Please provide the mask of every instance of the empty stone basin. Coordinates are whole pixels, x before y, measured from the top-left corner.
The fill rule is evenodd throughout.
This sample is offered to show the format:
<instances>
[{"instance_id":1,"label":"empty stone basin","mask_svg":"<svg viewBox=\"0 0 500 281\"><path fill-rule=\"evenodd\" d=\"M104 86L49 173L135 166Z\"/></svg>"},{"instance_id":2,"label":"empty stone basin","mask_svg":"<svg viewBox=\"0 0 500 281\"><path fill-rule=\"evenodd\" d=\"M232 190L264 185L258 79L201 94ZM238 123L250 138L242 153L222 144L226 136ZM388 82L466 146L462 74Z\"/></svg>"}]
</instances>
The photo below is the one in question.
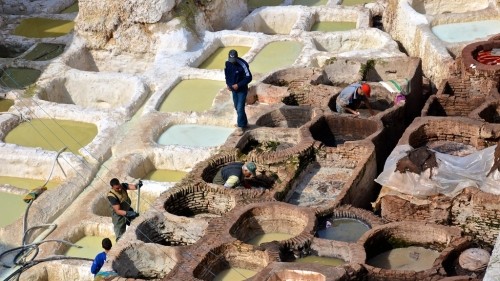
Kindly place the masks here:
<instances>
[{"instance_id":1,"label":"empty stone basin","mask_svg":"<svg viewBox=\"0 0 500 281\"><path fill-rule=\"evenodd\" d=\"M34 119L20 124L9 132L5 137L4 142L29 147L40 147L47 150L58 151L64 147L68 147L66 151L70 151L76 154L78 150L91 142L97 134L97 128L94 124L75 121L48 119Z\"/></svg>"},{"instance_id":2,"label":"empty stone basin","mask_svg":"<svg viewBox=\"0 0 500 281\"><path fill-rule=\"evenodd\" d=\"M69 249L65 252L64 256L79 257L93 259L95 258L97 254L103 251L101 244L103 239L106 237L98 236L84 236L84 237L73 243L77 245L82 246L82 248L73 247L69 247ZM111 240L114 245L115 237L107 237Z\"/></svg>"},{"instance_id":3,"label":"empty stone basin","mask_svg":"<svg viewBox=\"0 0 500 281\"><path fill-rule=\"evenodd\" d=\"M249 210L242 214L238 220L234 224L229 231L232 236L243 242L254 245L259 245L262 243L274 241L284 241L299 235L308 223L308 219L306 215L302 213L297 209L288 208L281 204L279 205L272 205L264 207L256 207Z\"/></svg>"},{"instance_id":4,"label":"empty stone basin","mask_svg":"<svg viewBox=\"0 0 500 281\"><path fill-rule=\"evenodd\" d=\"M313 6L319 6L326 5L328 1L329 0L294 0L293 3L293 5Z\"/></svg>"},{"instance_id":5,"label":"empty stone basin","mask_svg":"<svg viewBox=\"0 0 500 281\"><path fill-rule=\"evenodd\" d=\"M164 169L157 169L159 170L154 170L148 173L143 179L155 181L160 182L178 182L180 181L186 176L187 172L174 170Z\"/></svg>"},{"instance_id":6,"label":"empty stone basin","mask_svg":"<svg viewBox=\"0 0 500 281\"><path fill-rule=\"evenodd\" d=\"M253 10L254 9L265 6L278 6L282 4L283 2L283 0L248 0L248 2L247 4L249 8Z\"/></svg>"},{"instance_id":7,"label":"empty stone basin","mask_svg":"<svg viewBox=\"0 0 500 281\"><path fill-rule=\"evenodd\" d=\"M327 33L320 36L314 36L313 40L318 50L326 52L338 53L383 48L389 39L383 34L377 31L370 32L366 32L366 30L360 29L355 29L348 33Z\"/></svg>"},{"instance_id":8,"label":"empty stone basin","mask_svg":"<svg viewBox=\"0 0 500 281\"><path fill-rule=\"evenodd\" d=\"M20 24L16 28L12 34L26 37L35 38L57 37L65 35L72 31L74 25L74 21L65 20L42 18L38 18L28 18L21 20Z\"/></svg>"},{"instance_id":9,"label":"empty stone basin","mask_svg":"<svg viewBox=\"0 0 500 281\"><path fill-rule=\"evenodd\" d=\"M201 236L204 229L199 222L195 227L199 234L192 230L191 225L187 222L182 222L173 223L161 217L155 217L145 220L139 224L135 230L135 232L137 239L146 243L153 243L165 246L177 246L190 245L196 242Z\"/></svg>"},{"instance_id":10,"label":"empty stone basin","mask_svg":"<svg viewBox=\"0 0 500 281\"><path fill-rule=\"evenodd\" d=\"M66 77L53 79L43 88L37 93L40 99L52 102L66 104L74 104L86 108L102 109L119 110L128 109L132 110L131 105L142 95L146 95L146 90L144 86L140 81L126 77L109 76L104 74L87 73L87 75L80 75L81 73L70 72Z\"/></svg>"},{"instance_id":11,"label":"empty stone basin","mask_svg":"<svg viewBox=\"0 0 500 281\"><path fill-rule=\"evenodd\" d=\"M213 280L216 281L241 281L246 280L257 274L257 271L241 268L232 267L229 269L224 270L217 274Z\"/></svg>"},{"instance_id":12,"label":"empty stone basin","mask_svg":"<svg viewBox=\"0 0 500 281\"><path fill-rule=\"evenodd\" d=\"M219 92L222 89L226 87L225 82L221 81L202 79L189 79L187 80L183 80L176 85L168 94L158 110L161 112L172 112L187 111L202 112L211 108L215 97Z\"/></svg>"},{"instance_id":13,"label":"empty stone basin","mask_svg":"<svg viewBox=\"0 0 500 281\"><path fill-rule=\"evenodd\" d=\"M295 7L287 6L289 7L267 7L262 9L256 10L243 20L241 26L241 30L251 32L261 32L270 35L283 34L287 35L291 32L292 28L298 20L300 16L300 10ZM283 48L282 51L287 50Z\"/></svg>"},{"instance_id":14,"label":"empty stone basin","mask_svg":"<svg viewBox=\"0 0 500 281\"><path fill-rule=\"evenodd\" d=\"M46 181L46 180L26 178L15 177L7 176L0 176L0 185L8 185L19 188L23 189L30 190L34 188L41 187ZM49 190L53 189L62 183L55 181L50 181L45 185Z\"/></svg>"},{"instance_id":15,"label":"empty stone basin","mask_svg":"<svg viewBox=\"0 0 500 281\"><path fill-rule=\"evenodd\" d=\"M471 41L482 38L488 37L488 36L500 33L500 20L496 19L494 20L490 20L476 21L457 23L442 24L438 25L432 27L432 31L437 37L443 41L451 43L463 42L467 41Z\"/></svg>"},{"instance_id":16,"label":"empty stone basin","mask_svg":"<svg viewBox=\"0 0 500 281\"><path fill-rule=\"evenodd\" d=\"M500 107L498 104L494 103L489 105L483 110L479 113L479 117L489 123L500 123ZM1 105L1 100L0 102L0 107Z\"/></svg>"},{"instance_id":17,"label":"empty stone basin","mask_svg":"<svg viewBox=\"0 0 500 281\"><path fill-rule=\"evenodd\" d=\"M20 68L8 67L0 71L0 86L16 89L21 89L32 84L37 80L41 73L42 72L36 69L24 68Z\"/></svg>"},{"instance_id":18,"label":"empty stone basin","mask_svg":"<svg viewBox=\"0 0 500 281\"><path fill-rule=\"evenodd\" d=\"M182 125L175 125L171 126L162 134L160 136L157 142L161 145L178 145L194 147L212 147L222 145L234 130L235 129L213 126L201 125L187 124Z\"/></svg>"},{"instance_id":19,"label":"empty stone basin","mask_svg":"<svg viewBox=\"0 0 500 281\"><path fill-rule=\"evenodd\" d=\"M206 59L198 68L205 69L224 69L225 67L225 63L227 60L229 51L233 49L237 51L239 57L243 57L250 49L250 47L242 46L225 46L227 47L223 47L219 48Z\"/></svg>"},{"instance_id":20,"label":"empty stone basin","mask_svg":"<svg viewBox=\"0 0 500 281\"><path fill-rule=\"evenodd\" d=\"M292 65L300 54L303 46L300 42L294 41L278 41L276 42L272 42L268 44L256 55L254 59L250 64L250 68L253 73L266 73L277 69L286 67Z\"/></svg>"},{"instance_id":21,"label":"empty stone basin","mask_svg":"<svg viewBox=\"0 0 500 281\"><path fill-rule=\"evenodd\" d=\"M13 104L14 106L14 100L8 99L4 99L0 98L0 112L7 112L10 108Z\"/></svg>"},{"instance_id":22,"label":"empty stone basin","mask_svg":"<svg viewBox=\"0 0 500 281\"><path fill-rule=\"evenodd\" d=\"M440 253L434 250L422 247L409 246L411 247L399 248L393 249L382 253L368 260L367 259L367 264L380 268L398 270L423 271L432 268L434 261L439 257Z\"/></svg>"},{"instance_id":23,"label":"empty stone basin","mask_svg":"<svg viewBox=\"0 0 500 281\"><path fill-rule=\"evenodd\" d=\"M0 213L2 214L0 217L0 228L4 227L12 223L23 215L26 209L27 205L23 200L24 195L21 195L0 191Z\"/></svg>"},{"instance_id":24,"label":"empty stone basin","mask_svg":"<svg viewBox=\"0 0 500 281\"><path fill-rule=\"evenodd\" d=\"M272 153L280 151L291 148L297 144L299 139L298 130L290 129L262 129L250 132L240 140L236 147L240 148L243 154L247 154L249 158L252 155L256 155L264 153Z\"/></svg>"},{"instance_id":25,"label":"empty stone basin","mask_svg":"<svg viewBox=\"0 0 500 281\"><path fill-rule=\"evenodd\" d=\"M20 55L25 52L28 48L28 46L20 45L8 44L4 43L0 43L0 58L14 58Z\"/></svg>"},{"instance_id":26,"label":"empty stone basin","mask_svg":"<svg viewBox=\"0 0 500 281\"><path fill-rule=\"evenodd\" d=\"M447 13L463 13L470 12L487 8L489 3L489 0L473 0L475 1L463 0L450 1L444 0L408 0L408 3L412 6L414 10L421 14L434 15L442 14Z\"/></svg>"},{"instance_id":27,"label":"empty stone basin","mask_svg":"<svg viewBox=\"0 0 500 281\"><path fill-rule=\"evenodd\" d=\"M370 229L370 226L360 220L351 218L331 218L321 223L317 232L317 236L320 238L348 242L356 242L364 233Z\"/></svg>"},{"instance_id":28,"label":"empty stone basin","mask_svg":"<svg viewBox=\"0 0 500 281\"><path fill-rule=\"evenodd\" d=\"M219 216L226 213L234 208L236 204L235 197L226 192L223 189L207 187L209 188L201 188L197 190L191 191L186 188L181 190L169 193L164 205L165 210L170 213L179 216L189 217L206 216L209 214Z\"/></svg>"},{"instance_id":29,"label":"empty stone basin","mask_svg":"<svg viewBox=\"0 0 500 281\"><path fill-rule=\"evenodd\" d=\"M256 121L256 125L260 126L269 127L297 128L301 127L303 125L311 120L313 111L310 107L290 106L284 106L279 109L265 114L263 115Z\"/></svg>"},{"instance_id":30,"label":"empty stone basin","mask_svg":"<svg viewBox=\"0 0 500 281\"><path fill-rule=\"evenodd\" d=\"M66 8L60 11L62 12L59 13L75 13L79 11L78 1L75 2Z\"/></svg>"},{"instance_id":31,"label":"empty stone basin","mask_svg":"<svg viewBox=\"0 0 500 281\"><path fill-rule=\"evenodd\" d=\"M296 259L295 262L300 263L308 263L325 265L330 266L337 266L342 265L346 263L345 261L339 258L328 257L312 256L307 256L305 257Z\"/></svg>"},{"instance_id":32,"label":"empty stone basin","mask_svg":"<svg viewBox=\"0 0 500 281\"><path fill-rule=\"evenodd\" d=\"M374 1L366 0L342 0L341 5L345 6L349 6L364 5L364 4L373 2Z\"/></svg>"},{"instance_id":33,"label":"empty stone basin","mask_svg":"<svg viewBox=\"0 0 500 281\"><path fill-rule=\"evenodd\" d=\"M376 122L374 121L361 118L340 117L329 115L319 119L310 127L310 131L314 139L320 141L325 145L331 147L335 147L344 143L347 141L353 141L365 139L372 134L377 131L378 127Z\"/></svg>"},{"instance_id":34,"label":"empty stone basin","mask_svg":"<svg viewBox=\"0 0 500 281\"><path fill-rule=\"evenodd\" d=\"M431 96L427 101L423 111L423 116L466 116L471 113L474 109L478 108L485 100L484 96L480 96L464 98L457 98L453 97L454 90L449 87L445 87L444 93L447 95L435 96Z\"/></svg>"},{"instance_id":35,"label":"empty stone basin","mask_svg":"<svg viewBox=\"0 0 500 281\"><path fill-rule=\"evenodd\" d=\"M344 21L316 21L311 28L311 31L334 32L332 31L345 31L349 30L356 29L356 22Z\"/></svg>"},{"instance_id":36,"label":"empty stone basin","mask_svg":"<svg viewBox=\"0 0 500 281\"><path fill-rule=\"evenodd\" d=\"M112 72L136 74L140 74L147 70L154 60L154 57L148 54L130 53L124 53L116 54L101 50L90 50L86 48L80 48L82 49L72 50L73 52L66 57L65 63L69 66L73 68L85 71L98 72Z\"/></svg>"},{"instance_id":37,"label":"empty stone basin","mask_svg":"<svg viewBox=\"0 0 500 281\"><path fill-rule=\"evenodd\" d=\"M38 43L30 52L23 57L24 59L32 61L43 61L50 60L56 57L57 57L64 52L65 46L64 44L41 43Z\"/></svg>"}]
</instances>

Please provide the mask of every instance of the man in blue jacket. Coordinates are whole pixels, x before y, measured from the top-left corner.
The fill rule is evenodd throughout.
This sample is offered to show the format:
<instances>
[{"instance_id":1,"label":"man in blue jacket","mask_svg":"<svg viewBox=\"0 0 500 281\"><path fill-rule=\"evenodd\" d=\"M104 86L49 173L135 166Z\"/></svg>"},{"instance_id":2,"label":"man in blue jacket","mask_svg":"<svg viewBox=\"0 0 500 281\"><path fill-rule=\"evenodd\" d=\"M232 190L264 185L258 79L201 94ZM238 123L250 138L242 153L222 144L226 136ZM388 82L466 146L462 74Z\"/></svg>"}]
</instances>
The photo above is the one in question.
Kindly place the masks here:
<instances>
[{"instance_id":1,"label":"man in blue jacket","mask_svg":"<svg viewBox=\"0 0 500 281\"><path fill-rule=\"evenodd\" d=\"M237 134L242 135L248 124L245 108L246 99L248 91L248 85L252 80L252 75L247 62L238 56L237 50L230 50L228 54L228 59L225 64L225 78L227 87L232 93L233 101L237 114L237 123L238 129Z\"/></svg>"},{"instance_id":2,"label":"man in blue jacket","mask_svg":"<svg viewBox=\"0 0 500 281\"><path fill-rule=\"evenodd\" d=\"M99 272L107 258L107 254L111 248L112 247L112 243L110 239L105 237L102 241L102 247L104 251L98 254L95 258L92 264L91 269L91 273L95 275Z\"/></svg>"}]
</instances>

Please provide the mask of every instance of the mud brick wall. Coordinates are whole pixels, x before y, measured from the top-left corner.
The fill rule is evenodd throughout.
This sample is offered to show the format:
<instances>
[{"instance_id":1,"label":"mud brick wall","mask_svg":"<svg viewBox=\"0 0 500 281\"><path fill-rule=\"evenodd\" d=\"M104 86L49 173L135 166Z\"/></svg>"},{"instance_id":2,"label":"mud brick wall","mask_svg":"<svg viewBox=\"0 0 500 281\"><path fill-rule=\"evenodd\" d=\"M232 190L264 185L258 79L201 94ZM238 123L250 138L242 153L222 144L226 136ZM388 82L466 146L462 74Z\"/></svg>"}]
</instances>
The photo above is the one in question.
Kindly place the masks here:
<instances>
[{"instance_id":1,"label":"mud brick wall","mask_svg":"<svg viewBox=\"0 0 500 281\"><path fill-rule=\"evenodd\" d=\"M425 200L425 202L419 202L419 204L415 204L405 199L392 195L387 195L381 198L381 215L385 220L392 221L423 221L448 225L451 219L450 211L452 206L452 199L444 196L434 197L430 200Z\"/></svg>"},{"instance_id":2,"label":"mud brick wall","mask_svg":"<svg viewBox=\"0 0 500 281\"><path fill-rule=\"evenodd\" d=\"M381 119L383 126L381 133L374 137L372 140L375 146L377 169L378 172L382 172L386 160L396 145L401 136L404 132L406 128L407 124L403 121L405 117L406 113L406 106L404 107L396 107L389 109L387 113L383 115Z\"/></svg>"},{"instance_id":3,"label":"mud brick wall","mask_svg":"<svg viewBox=\"0 0 500 281\"><path fill-rule=\"evenodd\" d=\"M500 229L500 196L482 192L477 189L465 189L464 191L454 198L451 212L452 220L452 224L461 227L465 233L474 238L474 240L492 247L495 242Z\"/></svg>"},{"instance_id":4,"label":"mud brick wall","mask_svg":"<svg viewBox=\"0 0 500 281\"><path fill-rule=\"evenodd\" d=\"M480 63L476 60L477 54L481 51L488 51L494 48L500 48L500 40L497 38L492 38L491 40L470 44L463 48L462 53L462 61L459 65L461 66L461 79L465 82L469 82L470 86L469 90L471 95L490 93L492 90L498 93L498 89L500 80L500 65L488 65Z\"/></svg>"},{"instance_id":5,"label":"mud brick wall","mask_svg":"<svg viewBox=\"0 0 500 281\"><path fill-rule=\"evenodd\" d=\"M465 81L455 78L451 78L447 81L446 81L436 95L430 98L427 102L422 111L422 116L466 116L485 101L487 95L470 95L470 82Z\"/></svg>"}]
</instances>

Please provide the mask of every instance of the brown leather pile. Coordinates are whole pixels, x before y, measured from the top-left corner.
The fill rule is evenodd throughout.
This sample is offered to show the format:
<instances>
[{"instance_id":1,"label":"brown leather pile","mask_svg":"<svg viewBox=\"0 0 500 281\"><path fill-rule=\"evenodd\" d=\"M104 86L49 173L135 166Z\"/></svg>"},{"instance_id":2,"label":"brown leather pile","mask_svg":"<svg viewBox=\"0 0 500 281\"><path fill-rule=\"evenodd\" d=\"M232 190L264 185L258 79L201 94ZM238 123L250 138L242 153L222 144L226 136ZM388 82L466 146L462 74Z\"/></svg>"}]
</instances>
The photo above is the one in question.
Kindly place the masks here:
<instances>
[{"instance_id":1,"label":"brown leather pile","mask_svg":"<svg viewBox=\"0 0 500 281\"><path fill-rule=\"evenodd\" d=\"M420 147L409 151L406 156L400 159L397 163L395 171L399 171L401 173L410 172L414 173L419 174L427 169L431 168L431 178L432 176L432 168L437 167L437 162L436 158L435 153L431 151L426 147Z\"/></svg>"}]
</instances>

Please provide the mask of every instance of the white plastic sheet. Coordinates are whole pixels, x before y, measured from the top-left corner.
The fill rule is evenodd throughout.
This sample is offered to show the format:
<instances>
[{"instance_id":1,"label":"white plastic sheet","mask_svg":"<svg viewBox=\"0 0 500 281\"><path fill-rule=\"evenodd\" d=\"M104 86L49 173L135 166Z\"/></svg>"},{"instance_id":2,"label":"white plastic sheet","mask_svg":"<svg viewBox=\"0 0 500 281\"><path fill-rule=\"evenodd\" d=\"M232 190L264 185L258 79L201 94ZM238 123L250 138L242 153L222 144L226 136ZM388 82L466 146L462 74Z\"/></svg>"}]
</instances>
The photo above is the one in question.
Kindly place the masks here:
<instances>
[{"instance_id":1,"label":"white plastic sheet","mask_svg":"<svg viewBox=\"0 0 500 281\"><path fill-rule=\"evenodd\" d=\"M470 187L476 187L485 192L496 194L500 194L500 176L498 171L491 173L489 177L486 177L492 167L494 160L494 153L496 145L465 156L455 156L434 151L436 156L438 167L432 169L432 177L430 177L431 169L424 170L420 175L410 172L401 173L396 170L396 165L399 160L407 155L407 152L414 148L408 145L398 145L392 152L386 161L383 172L374 181L402 193L419 197L441 194L452 197L458 194L463 188Z\"/></svg>"}]
</instances>

